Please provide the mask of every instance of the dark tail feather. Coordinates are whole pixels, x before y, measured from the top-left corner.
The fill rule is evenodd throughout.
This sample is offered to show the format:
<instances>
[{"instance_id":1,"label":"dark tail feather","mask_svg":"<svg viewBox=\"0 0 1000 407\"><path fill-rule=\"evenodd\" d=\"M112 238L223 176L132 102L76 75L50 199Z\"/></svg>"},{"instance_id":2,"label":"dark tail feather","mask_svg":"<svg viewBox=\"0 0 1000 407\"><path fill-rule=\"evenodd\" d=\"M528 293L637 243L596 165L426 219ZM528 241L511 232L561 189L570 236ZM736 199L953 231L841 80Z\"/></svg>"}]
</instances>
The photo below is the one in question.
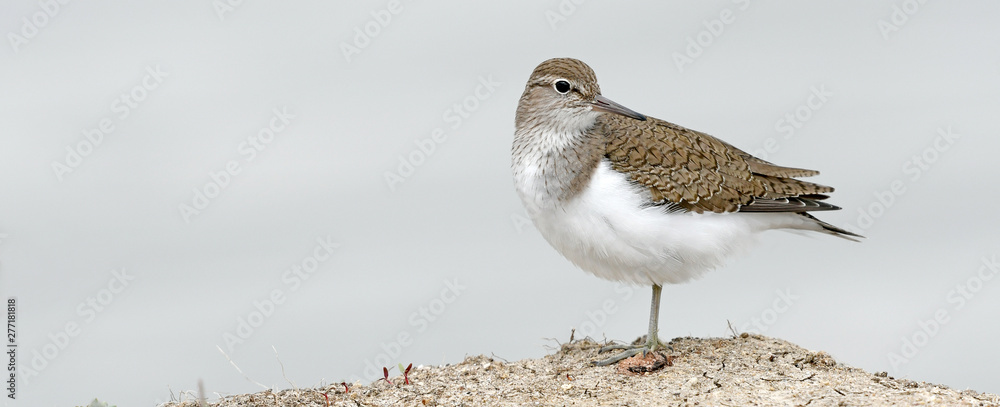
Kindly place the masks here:
<instances>
[{"instance_id":1,"label":"dark tail feather","mask_svg":"<svg viewBox=\"0 0 1000 407\"><path fill-rule=\"evenodd\" d=\"M810 219L818 224L823 228L825 232L838 237L857 242L860 242L859 238L865 238L864 236L851 232L820 220L817 218L805 212L800 212L799 214Z\"/></svg>"}]
</instances>

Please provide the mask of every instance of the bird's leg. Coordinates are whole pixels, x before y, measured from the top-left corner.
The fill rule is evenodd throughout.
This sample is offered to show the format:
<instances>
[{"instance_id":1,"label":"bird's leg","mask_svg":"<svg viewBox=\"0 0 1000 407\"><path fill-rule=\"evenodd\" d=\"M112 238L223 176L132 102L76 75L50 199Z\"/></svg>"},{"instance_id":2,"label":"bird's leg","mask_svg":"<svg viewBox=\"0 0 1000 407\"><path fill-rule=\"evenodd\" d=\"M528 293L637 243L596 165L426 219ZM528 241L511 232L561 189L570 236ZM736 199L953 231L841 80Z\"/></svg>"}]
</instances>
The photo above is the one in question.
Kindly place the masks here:
<instances>
[{"instance_id":1,"label":"bird's leg","mask_svg":"<svg viewBox=\"0 0 1000 407\"><path fill-rule=\"evenodd\" d=\"M652 295L650 315L649 325L649 329L647 337L647 346L650 352L651 351L655 350L660 344L658 336L658 317L660 305L660 301L662 286L658 284L654 284L652 287Z\"/></svg>"},{"instance_id":2,"label":"bird's leg","mask_svg":"<svg viewBox=\"0 0 1000 407\"><path fill-rule=\"evenodd\" d=\"M612 345L601 348L598 353L614 350L625 350L622 352L609 358L599 361L592 362L596 366L606 366L641 353L644 355L658 348L661 344L658 337L658 316L662 286L655 283L652 287L652 296L649 326L646 343L642 345Z\"/></svg>"}]
</instances>

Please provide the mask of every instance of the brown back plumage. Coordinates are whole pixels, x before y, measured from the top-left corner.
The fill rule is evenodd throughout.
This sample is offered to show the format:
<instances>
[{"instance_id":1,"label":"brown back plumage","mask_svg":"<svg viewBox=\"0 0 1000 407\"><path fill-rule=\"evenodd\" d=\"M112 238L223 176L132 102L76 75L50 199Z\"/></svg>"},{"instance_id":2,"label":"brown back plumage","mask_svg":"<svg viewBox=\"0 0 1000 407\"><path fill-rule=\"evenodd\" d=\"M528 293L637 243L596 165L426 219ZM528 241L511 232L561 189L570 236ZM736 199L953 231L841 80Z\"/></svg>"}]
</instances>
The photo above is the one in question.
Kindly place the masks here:
<instances>
[{"instance_id":1,"label":"brown back plumage","mask_svg":"<svg viewBox=\"0 0 1000 407\"><path fill-rule=\"evenodd\" d=\"M799 180L793 178L817 175L818 171L778 166L757 158L715 137L651 117L644 121L608 114L601 117L593 130L607 136L606 155L615 170L628 174L633 181L649 187L654 203L677 205L692 212L798 212L839 209L835 206L821 202L834 188Z\"/></svg>"}]
</instances>

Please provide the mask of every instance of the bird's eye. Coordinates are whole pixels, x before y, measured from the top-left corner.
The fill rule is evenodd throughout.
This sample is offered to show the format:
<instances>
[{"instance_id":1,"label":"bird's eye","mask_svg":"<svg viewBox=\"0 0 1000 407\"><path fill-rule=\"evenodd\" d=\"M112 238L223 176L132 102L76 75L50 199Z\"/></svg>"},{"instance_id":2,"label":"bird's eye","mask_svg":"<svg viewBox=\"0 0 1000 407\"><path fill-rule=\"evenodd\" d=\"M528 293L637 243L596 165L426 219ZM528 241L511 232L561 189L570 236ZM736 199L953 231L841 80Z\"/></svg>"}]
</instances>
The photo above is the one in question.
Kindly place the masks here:
<instances>
[{"instance_id":1,"label":"bird's eye","mask_svg":"<svg viewBox=\"0 0 1000 407\"><path fill-rule=\"evenodd\" d=\"M555 90L561 94L566 94L571 90L571 86L569 82L561 79L554 82L554 86Z\"/></svg>"}]
</instances>

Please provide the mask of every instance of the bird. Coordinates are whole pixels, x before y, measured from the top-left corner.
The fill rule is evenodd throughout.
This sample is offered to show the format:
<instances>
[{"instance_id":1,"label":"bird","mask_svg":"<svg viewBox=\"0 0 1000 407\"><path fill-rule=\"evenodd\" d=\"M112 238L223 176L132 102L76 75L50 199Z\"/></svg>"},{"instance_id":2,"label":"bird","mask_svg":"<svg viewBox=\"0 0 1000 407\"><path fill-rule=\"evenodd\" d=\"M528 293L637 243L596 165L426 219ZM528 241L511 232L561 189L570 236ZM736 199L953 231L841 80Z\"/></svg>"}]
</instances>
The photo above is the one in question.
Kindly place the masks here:
<instances>
[{"instance_id":1,"label":"bird","mask_svg":"<svg viewBox=\"0 0 1000 407\"><path fill-rule=\"evenodd\" d=\"M515 188L529 218L546 241L574 265L602 279L653 287L649 323L645 342L635 345L611 345L600 351L622 350L619 354L593 363L603 366L664 347L658 336L658 318L662 285L688 282L724 264L730 258L748 252L761 232L777 229L819 232L858 242L862 236L817 219L810 213L841 209L825 201L834 188L797 179L817 175L819 171L775 165L708 134L638 113L602 95L595 73L585 62L571 58L552 58L541 63L533 71L517 104L512 152L512 170Z\"/></svg>"}]
</instances>

